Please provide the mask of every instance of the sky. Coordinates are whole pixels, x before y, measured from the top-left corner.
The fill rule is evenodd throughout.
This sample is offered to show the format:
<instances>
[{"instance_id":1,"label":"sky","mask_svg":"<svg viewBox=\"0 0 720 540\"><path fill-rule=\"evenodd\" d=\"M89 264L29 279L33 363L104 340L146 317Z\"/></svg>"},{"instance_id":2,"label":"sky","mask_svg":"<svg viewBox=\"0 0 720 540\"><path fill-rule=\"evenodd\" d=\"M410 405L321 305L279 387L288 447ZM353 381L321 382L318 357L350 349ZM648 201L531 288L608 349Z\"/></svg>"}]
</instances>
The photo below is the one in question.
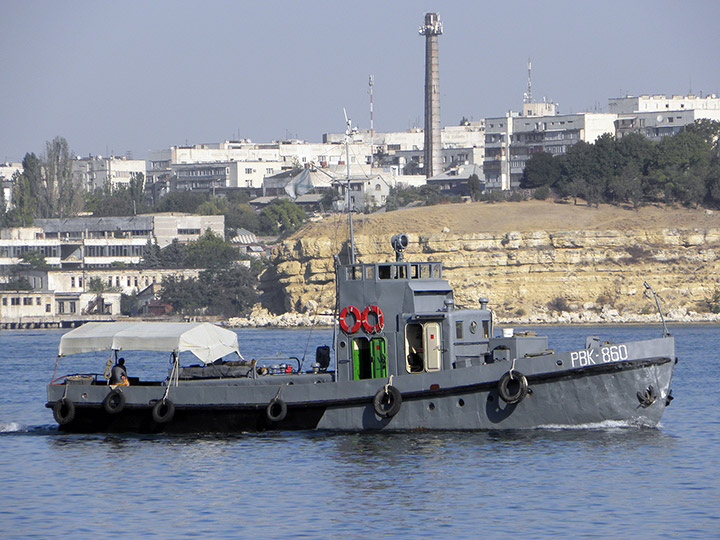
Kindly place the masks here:
<instances>
[{"instance_id":1,"label":"sky","mask_svg":"<svg viewBox=\"0 0 720 540\"><path fill-rule=\"evenodd\" d=\"M607 112L608 99L629 94L720 94L720 71L718 67L720 4L717 0L595 0L427 1L423 0L303 1L266 0L260 1L82 1L0 0L0 161L21 161L26 152L44 153L46 141L62 135L77 156L133 153L134 159L145 159L149 150L243 138L259 143L295 137L313 142L321 142L323 133L345 131L343 107L360 130L370 128L368 77L374 75L374 130L400 131L423 126L424 38L417 33L425 12L438 12L445 31L439 38L441 125L457 125L463 117L474 120L520 110L527 85L527 62L532 61L532 97L558 103L560 113L590 111Z\"/></svg>"}]
</instances>

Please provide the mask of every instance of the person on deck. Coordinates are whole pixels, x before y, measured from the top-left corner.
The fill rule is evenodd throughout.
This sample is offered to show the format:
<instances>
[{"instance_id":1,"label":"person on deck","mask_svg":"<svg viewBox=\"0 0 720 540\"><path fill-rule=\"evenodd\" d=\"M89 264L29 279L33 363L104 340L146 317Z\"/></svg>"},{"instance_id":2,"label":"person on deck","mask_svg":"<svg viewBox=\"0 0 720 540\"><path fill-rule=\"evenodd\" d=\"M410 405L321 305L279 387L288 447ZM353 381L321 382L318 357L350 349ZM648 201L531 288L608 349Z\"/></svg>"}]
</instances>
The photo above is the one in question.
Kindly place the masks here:
<instances>
[{"instance_id":1,"label":"person on deck","mask_svg":"<svg viewBox=\"0 0 720 540\"><path fill-rule=\"evenodd\" d=\"M124 358L120 358L117 362L112 368L111 372L111 376L109 384L122 385L129 385L126 369L124 365L125 361Z\"/></svg>"}]
</instances>

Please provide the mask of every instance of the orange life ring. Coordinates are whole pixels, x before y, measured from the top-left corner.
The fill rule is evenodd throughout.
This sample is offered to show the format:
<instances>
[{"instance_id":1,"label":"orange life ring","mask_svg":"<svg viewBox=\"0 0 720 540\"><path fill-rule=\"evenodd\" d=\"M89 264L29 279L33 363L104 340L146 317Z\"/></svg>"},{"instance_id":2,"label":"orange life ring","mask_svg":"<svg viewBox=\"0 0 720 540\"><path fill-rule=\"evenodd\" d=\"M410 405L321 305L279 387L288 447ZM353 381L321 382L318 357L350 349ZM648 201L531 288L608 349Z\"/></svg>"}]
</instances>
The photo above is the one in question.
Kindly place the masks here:
<instances>
[{"instance_id":1,"label":"orange life ring","mask_svg":"<svg viewBox=\"0 0 720 540\"><path fill-rule=\"evenodd\" d=\"M384 325L384 315L381 309L376 305L368 305L364 310L362 314L362 325L366 332L371 333L375 333L379 332L383 329ZM377 320L377 321L374 325L369 322L368 317L373 312Z\"/></svg>"},{"instance_id":2,"label":"orange life ring","mask_svg":"<svg viewBox=\"0 0 720 540\"><path fill-rule=\"evenodd\" d=\"M340 326L343 331L350 334L357 332L360 328L363 323L363 319L361 318L361 314L358 308L352 305L349 305L340 311L339 322ZM354 322L351 328L345 320L349 312L354 318Z\"/></svg>"}]
</instances>

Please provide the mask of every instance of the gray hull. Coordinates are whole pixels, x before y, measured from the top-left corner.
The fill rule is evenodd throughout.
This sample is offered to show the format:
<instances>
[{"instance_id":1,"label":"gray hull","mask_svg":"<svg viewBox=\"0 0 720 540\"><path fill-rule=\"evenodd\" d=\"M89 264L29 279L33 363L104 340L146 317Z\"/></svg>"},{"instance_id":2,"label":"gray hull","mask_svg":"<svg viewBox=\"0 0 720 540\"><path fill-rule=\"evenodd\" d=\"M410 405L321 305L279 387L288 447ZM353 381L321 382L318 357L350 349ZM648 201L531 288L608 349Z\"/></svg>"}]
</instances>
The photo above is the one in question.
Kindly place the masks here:
<instances>
[{"instance_id":1,"label":"gray hull","mask_svg":"<svg viewBox=\"0 0 720 540\"><path fill-rule=\"evenodd\" d=\"M389 382L389 378L337 381L335 373L314 373L179 381L177 386L171 385L167 394L175 409L170 419L153 417L153 408L166 392L165 384L140 382L117 389L123 393L124 403L120 410L109 412L103 404L112 389L103 382L86 380L74 383L48 385L48 408L62 401L72 403L72 419L67 407L60 411L60 430L85 432L232 432L281 429L372 430L470 430L525 429L556 426L580 426L611 422L648 426L656 426L670 398L670 387L675 361L674 337L597 347L583 351L539 355L432 372L395 375L391 385L399 391L401 403L396 413L389 417L379 415L373 400ZM525 376L528 390L517 403L509 403L500 396L500 380L512 369L515 376ZM287 411L268 409L272 400L281 401Z\"/></svg>"}]
</instances>

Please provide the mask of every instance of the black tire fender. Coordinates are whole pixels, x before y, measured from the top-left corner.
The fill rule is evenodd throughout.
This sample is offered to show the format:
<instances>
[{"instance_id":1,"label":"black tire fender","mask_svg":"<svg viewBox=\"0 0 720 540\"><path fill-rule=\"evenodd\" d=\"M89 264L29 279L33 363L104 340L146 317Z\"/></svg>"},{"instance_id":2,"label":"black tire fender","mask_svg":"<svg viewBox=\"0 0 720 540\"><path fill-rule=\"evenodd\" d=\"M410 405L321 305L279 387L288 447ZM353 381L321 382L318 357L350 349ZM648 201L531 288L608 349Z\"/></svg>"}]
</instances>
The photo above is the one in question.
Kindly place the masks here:
<instances>
[{"instance_id":1,"label":"black tire fender","mask_svg":"<svg viewBox=\"0 0 720 540\"><path fill-rule=\"evenodd\" d=\"M272 422L279 422L285 419L287 412L287 405L284 400L279 398L275 398L269 402L266 408L266 415L268 419Z\"/></svg>"},{"instance_id":2,"label":"black tire fender","mask_svg":"<svg viewBox=\"0 0 720 540\"><path fill-rule=\"evenodd\" d=\"M56 421L60 425L66 425L72 422L75 418L76 411L74 403L69 398L63 398L53 403L53 415Z\"/></svg>"},{"instance_id":3,"label":"black tire fender","mask_svg":"<svg viewBox=\"0 0 720 540\"><path fill-rule=\"evenodd\" d=\"M391 385L387 385L389 386L380 388L373 398L373 407L377 415L384 418L390 418L396 415L400 410L402 403L402 396L400 391L395 387Z\"/></svg>"},{"instance_id":4,"label":"black tire fender","mask_svg":"<svg viewBox=\"0 0 720 540\"><path fill-rule=\"evenodd\" d=\"M501 399L509 404L513 404L518 403L524 399L528 393L528 385L527 378L521 373L517 371L509 371L502 376L498 383L498 393Z\"/></svg>"},{"instance_id":5,"label":"black tire fender","mask_svg":"<svg viewBox=\"0 0 720 540\"><path fill-rule=\"evenodd\" d=\"M122 411L126 404L126 397L122 391L116 388L109 393L108 394L103 401L103 407L108 414L116 414Z\"/></svg>"},{"instance_id":6,"label":"black tire fender","mask_svg":"<svg viewBox=\"0 0 720 540\"><path fill-rule=\"evenodd\" d=\"M154 421L159 424L167 423L174 417L175 409L174 403L168 399L161 399L155 403L152 409L152 416Z\"/></svg>"}]
</instances>

